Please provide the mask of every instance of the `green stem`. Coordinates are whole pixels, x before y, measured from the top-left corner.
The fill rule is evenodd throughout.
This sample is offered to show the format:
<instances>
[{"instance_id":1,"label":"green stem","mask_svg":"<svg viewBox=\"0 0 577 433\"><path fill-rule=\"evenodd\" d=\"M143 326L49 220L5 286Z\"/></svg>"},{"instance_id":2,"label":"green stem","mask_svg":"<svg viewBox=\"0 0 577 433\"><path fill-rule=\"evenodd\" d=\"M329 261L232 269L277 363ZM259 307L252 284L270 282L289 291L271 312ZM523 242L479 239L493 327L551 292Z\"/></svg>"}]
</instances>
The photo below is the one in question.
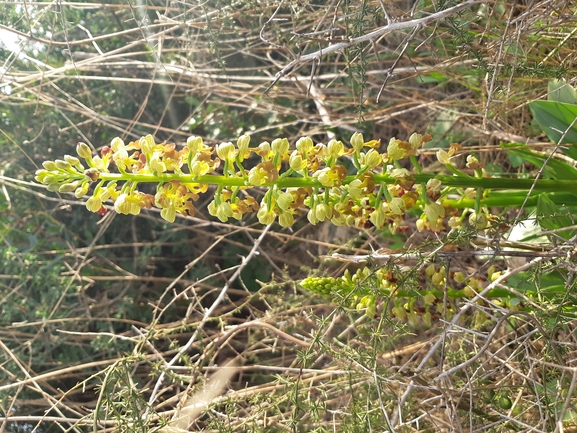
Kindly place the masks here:
<instances>
[{"instance_id":1,"label":"green stem","mask_svg":"<svg viewBox=\"0 0 577 433\"><path fill-rule=\"evenodd\" d=\"M527 198L527 192L509 191L492 192L491 195L480 200L480 207L518 207L524 204L530 207L537 205L538 195L533 195ZM571 193L563 192L555 192L547 195L553 202L559 205L568 204L577 204L577 196ZM476 203L476 199L461 198L459 199L444 199L443 204L457 209L461 208L474 208Z\"/></svg>"},{"instance_id":2,"label":"green stem","mask_svg":"<svg viewBox=\"0 0 577 433\"><path fill-rule=\"evenodd\" d=\"M479 188L495 190L518 190L529 191L533 186L533 191L566 192L575 191L575 180L562 180L540 179L536 181L532 179L502 178L485 178L463 177L423 173L413 175L417 183L426 183L429 179L436 178L440 180L444 186L471 188ZM108 181L134 181L140 183L151 183L168 182L174 180L178 180L184 183L194 183L220 185L225 187L234 186L249 186L242 177L227 177L219 175L206 175L196 178L189 174L176 174L172 173L156 175L152 174L110 173L101 173L99 178ZM264 184L264 186L271 186L275 185L280 188L295 187L322 187L319 181L305 178L291 177L287 178L279 178L277 182ZM396 181L388 175L374 174L375 183L384 183L391 184ZM348 184L358 177L351 174L344 179L343 184Z\"/></svg>"}]
</instances>

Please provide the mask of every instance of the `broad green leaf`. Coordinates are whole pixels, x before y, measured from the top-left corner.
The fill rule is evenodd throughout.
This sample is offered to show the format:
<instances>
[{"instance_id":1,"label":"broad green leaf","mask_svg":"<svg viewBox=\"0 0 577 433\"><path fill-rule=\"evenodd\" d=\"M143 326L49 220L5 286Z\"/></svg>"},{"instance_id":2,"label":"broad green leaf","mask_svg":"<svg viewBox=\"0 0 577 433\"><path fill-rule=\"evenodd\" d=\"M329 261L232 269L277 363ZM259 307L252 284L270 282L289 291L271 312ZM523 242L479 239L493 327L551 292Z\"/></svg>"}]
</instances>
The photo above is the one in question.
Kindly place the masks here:
<instances>
[{"instance_id":1,"label":"broad green leaf","mask_svg":"<svg viewBox=\"0 0 577 433\"><path fill-rule=\"evenodd\" d=\"M549 199L545 193L539 195L537 203L536 213L539 224L543 229L550 230L556 230L568 227L573 225L573 222L566 208L560 208L550 199ZM569 239L574 236L576 230L567 230L565 231L557 232L557 235L566 239Z\"/></svg>"},{"instance_id":2,"label":"broad green leaf","mask_svg":"<svg viewBox=\"0 0 577 433\"><path fill-rule=\"evenodd\" d=\"M566 82L567 81L554 79L549 81L548 86L548 100L557 102L573 104L577 103L577 91L574 86L571 85Z\"/></svg>"},{"instance_id":3,"label":"broad green leaf","mask_svg":"<svg viewBox=\"0 0 577 433\"><path fill-rule=\"evenodd\" d=\"M571 165L559 159L552 157L547 161L548 156L534 153L527 146L515 144L502 144L501 146L506 149L510 156L514 156L532 164L540 168L548 161L543 172L549 177L555 179L561 179L566 180L577 179L577 170Z\"/></svg>"},{"instance_id":4,"label":"broad green leaf","mask_svg":"<svg viewBox=\"0 0 577 433\"><path fill-rule=\"evenodd\" d=\"M529 104L534 117L549 139L554 143L558 143L564 133L574 121L577 116L577 105L570 104L553 101L535 101ZM577 124L570 128L561 144L577 144ZM577 160L577 148L573 147L561 148L565 154Z\"/></svg>"}]
</instances>

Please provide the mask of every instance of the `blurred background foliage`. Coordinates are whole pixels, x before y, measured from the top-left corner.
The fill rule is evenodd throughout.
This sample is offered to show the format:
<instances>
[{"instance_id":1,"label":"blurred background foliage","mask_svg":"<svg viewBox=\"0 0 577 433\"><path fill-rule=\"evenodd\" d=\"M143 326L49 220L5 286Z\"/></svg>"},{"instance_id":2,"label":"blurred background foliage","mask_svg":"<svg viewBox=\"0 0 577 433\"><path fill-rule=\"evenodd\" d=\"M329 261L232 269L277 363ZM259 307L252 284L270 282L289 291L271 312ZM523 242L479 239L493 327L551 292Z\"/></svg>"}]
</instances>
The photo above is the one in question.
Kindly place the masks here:
<instances>
[{"instance_id":1,"label":"blurred background foliage","mask_svg":"<svg viewBox=\"0 0 577 433\"><path fill-rule=\"evenodd\" d=\"M20 420L10 423L7 431L66 431L73 424L78 432L94 410L100 420L99 429L138 430L126 420L137 420L147 406L151 419L139 432L159 422L153 415L168 411L188 389L177 375L167 382L163 397L146 405L163 360L190 338L207 308L262 231L254 217L234 226L215 222L204 209L210 198L200 202L198 214L169 226L153 211L134 217L92 214L70 195L49 194L30 181L42 161L73 153L79 140L99 151L118 135L128 142L147 134L182 146L189 135L201 135L209 145L236 139L242 132L251 134L253 143L285 136L292 142L304 134L326 143L333 136L347 141L354 130L387 143L392 136L405 139L413 132L431 132L434 138L422 162L433 163L433 151L458 140L504 171L511 167L508 157L495 148L500 141L545 142L532 120L527 102L545 98L549 81L571 77L575 69L575 4L565 1L482 1L428 25L394 32L282 69L303 56L368 33L389 23L422 18L460 3L452 1L341 1L213 0L198 2L117 0L105 3L0 1L0 240L0 407L4 415L48 415L36 424ZM332 428L338 409L347 408L337 421L341 431L365 431L387 427L375 401L386 398L359 373L319 384L313 394L306 394L315 380L286 369L328 364L320 358L331 357L341 367L353 360L364 367L407 335L405 326L382 321L377 328L300 291L292 282L317 267L336 273L338 266L317 259L331 250L370 252L372 248L402 246L411 233L394 235L306 224L306 219L289 229L274 228L229 292L227 302L221 305L181 365L195 377L226 358L239 356L247 368L236 385L253 387L245 408L227 407L229 417L205 416L197 426L220 431L324 431ZM351 339L345 347L337 344L301 351L264 330L239 331L235 340L215 349L214 344L227 327L264 319L290 335L311 337L328 325L330 334ZM1 386L48 373L41 385ZM350 402L338 400L335 388L352 394ZM365 339L395 329L388 339ZM268 365L279 370L249 369L254 364ZM412 330L426 341L429 329ZM270 394L256 392L263 385L274 387ZM265 414L273 420L268 428L260 422ZM104 396L106 405L97 409L98 395ZM136 395L123 394L121 387L133 389ZM349 336L351 322L359 326ZM378 374L390 374L380 365Z\"/></svg>"}]
</instances>

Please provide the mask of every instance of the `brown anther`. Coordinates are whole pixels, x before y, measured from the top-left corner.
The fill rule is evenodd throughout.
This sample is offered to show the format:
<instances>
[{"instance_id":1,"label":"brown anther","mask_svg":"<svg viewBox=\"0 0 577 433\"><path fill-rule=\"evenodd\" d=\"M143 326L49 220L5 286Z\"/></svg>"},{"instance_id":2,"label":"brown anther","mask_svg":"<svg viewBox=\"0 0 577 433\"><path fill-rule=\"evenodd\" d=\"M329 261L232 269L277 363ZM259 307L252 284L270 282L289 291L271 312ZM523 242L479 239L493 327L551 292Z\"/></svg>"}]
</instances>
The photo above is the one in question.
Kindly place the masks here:
<instances>
[{"instance_id":1,"label":"brown anther","mask_svg":"<svg viewBox=\"0 0 577 433\"><path fill-rule=\"evenodd\" d=\"M413 186L415 183L415 178L411 175L396 180L396 184L400 186L405 190L411 190Z\"/></svg>"},{"instance_id":2,"label":"brown anther","mask_svg":"<svg viewBox=\"0 0 577 433\"><path fill-rule=\"evenodd\" d=\"M113 150L108 146L104 146L101 151L101 157L103 157L104 159L105 156L113 153Z\"/></svg>"},{"instance_id":3,"label":"brown anther","mask_svg":"<svg viewBox=\"0 0 577 433\"><path fill-rule=\"evenodd\" d=\"M86 176L93 182L97 181L100 177L100 172L98 169L94 168L90 168L84 171L84 175Z\"/></svg>"}]
</instances>

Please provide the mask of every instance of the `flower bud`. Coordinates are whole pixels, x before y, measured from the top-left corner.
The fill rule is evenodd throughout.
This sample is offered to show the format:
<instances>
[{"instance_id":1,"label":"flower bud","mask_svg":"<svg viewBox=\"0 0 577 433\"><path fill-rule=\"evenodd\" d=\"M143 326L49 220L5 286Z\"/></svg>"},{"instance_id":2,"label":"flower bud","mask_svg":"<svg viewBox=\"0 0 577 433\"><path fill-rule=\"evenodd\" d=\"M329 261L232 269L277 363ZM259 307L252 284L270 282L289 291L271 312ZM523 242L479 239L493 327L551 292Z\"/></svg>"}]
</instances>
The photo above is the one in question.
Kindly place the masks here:
<instances>
[{"instance_id":1,"label":"flower bud","mask_svg":"<svg viewBox=\"0 0 577 433\"><path fill-rule=\"evenodd\" d=\"M81 157L86 160L91 160L92 158L92 152L90 148L87 144L80 142L77 145L76 150L77 154Z\"/></svg>"},{"instance_id":2,"label":"flower bud","mask_svg":"<svg viewBox=\"0 0 577 433\"><path fill-rule=\"evenodd\" d=\"M44 170L40 169L35 172L35 179L36 181L41 183L45 183L44 181L49 174L50 173L46 170Z\"/></svg>"},{"instance_id":3,"label":"flower bud","mask_svg":"<svg viewBox=\"0 0 577 433\"><path fill-rule=\"evenodd\" d=\"M59 169L53 161L46 161L42 163L42 164L45 169L51 171L56 171Z\"/></svg>"},{"instance_id":4,"label":"flower bud","mask_svg":"<svg viewBox=\"0 0 577 433\"><path fill-rule=\"evenodd\" d=\"M111 142L111 147L114 152L117 152L125 147L124 141L119 137L115 137Z\"/></svg>"},{"instance_id":5,"label":"flower bud","mask_svg":"<svg viewBox=\"0 0 577 433\"><path fill-rule=\"evenodd\" d=\"M459 271L458 271L453 274L453 279L458 283L463 283L467 279L464 273Z\"/></svg>"},{"instance_id":6,"label":"flower bud","mask_svg":"<svg viewBox=\"0 0 577 433\"><path fill-rule=\"evenodd\" d=\"M314 146L313 140L308 137L301 137L296 143L296 147L301 153L305 155L311 152Z\"/></svg>"},{"instance_id":7,"label":"flower bud","mask_svg":"<svg viewBox=\"0 0 577 433\"><path fill-rule=\"evenodd\" d=\"M62 193L68 193L74 191L77 187L77 182L72 182L74 183L69 183L61 184L58 189L59 192Z\"/></svg>"},{"instance_id":8,"label":"flower bud","mask_svg":"<svg viewBox=\"0 0 577 433\"><path fill-rule=\"evenodd\" d=\"M88 191L89 187L89 183L86 181L82 183L80 187L76 189L75 193L75 197L78 198L80 198L86 195Z\"/></svg>"},{"instance_id":9,"label":"flower bud","mask_svg":"<svg viewBox=\"0 0 577 433\"><path fill-rule=\"evenodd\" d=\"M72 169L71 165L67 162L63 160L58 159L54 161L58 169L68 171Z\"/></svg>"},{"instance_id":10,"label":"flower bud","mask_svg":"<svg viewBox=\"0 0 577 433\"><path fill-rule=\"evenodd\" d=\"M433 305L434 303L437 299L435 295L433 293L429 292L423 296L423 301L425 305Z\"/></svg>"},{"instance_id":11,"label":"flower bud","mask_svg":"<svg viewBox=\"0 0 577 433\"><path fill-rule=\"evenodd\" d=\"M70 164L71 166L75 166L77 168L81 170L83 170L83 168L81 164L79 159L73 156L69 155L65 155L64 158L64 160Z\"/></svg>"},{"instance_id":12,"label":"flower bud","mask_svg":"<svg viewBox=\"0 0 577 433\"><path fill-rule=\"evenodd\" d=\"M238 153L238 157L241 163L243 161L248 151L250 142L250 136L246 135L243 135L238 138L237 142L237 146L239 150Z\"/></svg>"},{"instance_id":13,"label":"flower bud","mask_svg":"<svg viewBox=\"0 0 577 433\"><path fill-rule=\"evenodd\" d=\"M343 142L332 139L333 140L330 140L327 146L328 150L329 156L336 159L337 158L341 156L345 153Z\"/></svg>"},{"instance_id":14,"label":"flower bud","mask_svg":"<svg viewBox=\"0 0 577 433\"><path fill-rule=\"evenodd\" d=\"M140 139L140 146L142 151L145 155L149 156L153 153L155 145L156 145L153 137L150 134Z\"/></svg>"},{"instance_id":15,"label":"flower bud","mask_svg":"<svg viewBox=\"0 0 577 433\"><path fill-rule=\"evenodd\" d=\"M350 139L351 145L355 150L356 152L360 152L364 145L364 139L362 134L358 132L355 132Z\"/></svg>"},{"instance_id":16,"label":"flower bud","mask_svg":"<svg viewBox=\"0 0 577 433\"><path fill-rule=\"evenodd\" d=\"M417 133L413 133L409 138L409 142L411 146L411 150L415 151L415 150L419 148L423 142L423 137L422 135Z\"/></svg>"},{"instance_id":17,"label":"flower bud","mask_svg":"<svg viewBox=\"0 0 577 433\"><path fill-rule=\"evenodd\" d=\"M321 203L315 206L315 208L316 216L319 221L323 221L330 218L332 215L332 211L330 207L330 206L325 203Z\"/></svg>"},{"instance_id":18,"label":"flower bud","mask_svg":"<svg viewBox=\"0 0 577 433\"><path fill-rule=\"evenodd\" d=\"M417 219L416 224L417 231L420 233L421 231L422 233L425 227L425 224L423 220L421 219Z\"/></svg>"},{"instance_id":19,"label":"flower bud","mask_svg":"<svg viewBox=\"0 0 577 433\"><path fill-rule=\"evenodd\" d=\"M202 137L192 136L188 138L186 143L188 148L190 152L193 156L200 152L204 145Z\"/></svg>"},{"instance_id":20,"label":"flower bud","mask_svg":"<svg viewBox=\"0 0 577 433\"><path fill-rule=\"evenodd\" d=\"M370 215L369 218L370 220L377 229L380 229L384 227L386 216L385 211L382 205L379 208L374 210Z\"/></svg>"},{"instance_id":21,"label":"flower bud","mask_svg":"<svg viewBox=\"0 0 577 433\"><path fill-rule=\"evenodd\" d=\"M234 160L234 159L236 155L236 150L232 142L225 142L227 143L222 143L218 145L217 144L216 151L218 156L221 160L228 161Z\"/></svg>"},{"instance_id":22,"label":"flower bud","mask_svg":"<svg viewBox=\"0 0 577 433\"><path fill-rule=\"evenodd\" d=\"M288 152L289 144L288 140L285 138L279 139L281 138L278 138L272 141L271 145L272 151L278 154L283 155L287 153Z\"/></svg>"}]
</instances>

